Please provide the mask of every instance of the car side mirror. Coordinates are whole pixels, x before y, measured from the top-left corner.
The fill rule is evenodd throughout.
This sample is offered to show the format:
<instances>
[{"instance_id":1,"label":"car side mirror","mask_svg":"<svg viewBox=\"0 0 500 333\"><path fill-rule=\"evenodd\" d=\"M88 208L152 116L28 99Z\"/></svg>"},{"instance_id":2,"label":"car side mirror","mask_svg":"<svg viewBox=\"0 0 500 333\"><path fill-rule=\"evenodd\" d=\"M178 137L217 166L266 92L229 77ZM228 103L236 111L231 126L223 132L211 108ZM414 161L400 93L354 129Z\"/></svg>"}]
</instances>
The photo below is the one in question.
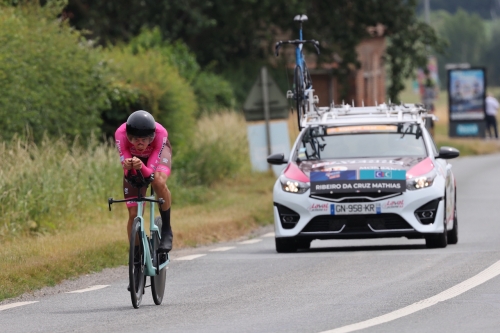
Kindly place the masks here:
<instances>
[{"instance_id":1,"label":"car side mirror","mask_svg":"<svg viewBox=\"0 0 500 333\"><path fill-rule=\"evenodd\" d=\"M451 147L443 146L444 147L440 147L439 154L436 158L447 159L452 159L458 157L460 154L459 150L455 148Z\"/></svg>"},{"instance_id":2,"label":"car side mirror","mask_svg":"<svg viewBox=\"0 0 500 333\"><path fill-rule=\"evenodd\" d=\"M276 165L280 165L288 163L288 161L284 158L284 154L283 153L279 153L277 154L273 154L267 157L267 161L269 164Z\"/></svg>"}]
</instances>

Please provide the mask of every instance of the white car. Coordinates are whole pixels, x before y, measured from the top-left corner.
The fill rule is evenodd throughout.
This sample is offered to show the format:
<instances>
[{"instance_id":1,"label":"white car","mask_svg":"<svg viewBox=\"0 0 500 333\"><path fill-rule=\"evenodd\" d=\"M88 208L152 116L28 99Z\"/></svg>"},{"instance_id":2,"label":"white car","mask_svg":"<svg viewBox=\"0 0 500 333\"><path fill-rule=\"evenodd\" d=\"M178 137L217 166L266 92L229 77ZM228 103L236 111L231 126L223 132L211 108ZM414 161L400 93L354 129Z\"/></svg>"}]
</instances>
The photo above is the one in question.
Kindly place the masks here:
<instances>
[{"instance_id":1,"label":"white car","mask_svg":"<svg viewBox=\"0 0 500 333\"><path fill-rule=\"evenodd\" d=\"M458 243L458 233L456 199L456 182L448 160L459 156L459 150L449 147L442 147L438 150L431 136L425 127L425 119L430 116L422 106L413 104L405 105L389 105L384 104L374 107L352 107L344 105L318 109L305 115L301 121L302 129L291 151L289 160L284 159L284 154L274 154L268 157L268 163L276 165L287 164L275 184L273 192L276 252L293 252L299 249L309 249L312 240L321 239L384 238L389 237L425 238L426 247L435 248Z\"/></svg>"}]
</instances>

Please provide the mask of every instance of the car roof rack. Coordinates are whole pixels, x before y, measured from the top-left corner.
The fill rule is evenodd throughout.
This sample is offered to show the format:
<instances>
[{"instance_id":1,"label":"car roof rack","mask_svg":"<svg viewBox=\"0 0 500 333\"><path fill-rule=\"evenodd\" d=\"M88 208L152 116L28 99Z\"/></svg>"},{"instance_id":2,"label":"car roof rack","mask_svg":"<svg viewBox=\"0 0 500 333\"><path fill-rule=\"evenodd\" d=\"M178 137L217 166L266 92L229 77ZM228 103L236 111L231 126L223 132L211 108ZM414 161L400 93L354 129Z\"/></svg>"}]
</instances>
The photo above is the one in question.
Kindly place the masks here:
<instances>
[{"instance_id":1,"label":"car roof rack","mask_svg":"<svg viewBox=\"0 0 500 333\"><path fill-rule=\"evenodd\" d=\"M423 123L425 118L434 117L434 115L428 113L427 109L421 104L390 104L383 103L376 106L365 106L357 107L346 104L337 105L333 104L329 107L320 107L305 114L301 121L302 127L320 125L343 125L363 123L385 123L414 122Z\"/></svg>"}]
</instances>

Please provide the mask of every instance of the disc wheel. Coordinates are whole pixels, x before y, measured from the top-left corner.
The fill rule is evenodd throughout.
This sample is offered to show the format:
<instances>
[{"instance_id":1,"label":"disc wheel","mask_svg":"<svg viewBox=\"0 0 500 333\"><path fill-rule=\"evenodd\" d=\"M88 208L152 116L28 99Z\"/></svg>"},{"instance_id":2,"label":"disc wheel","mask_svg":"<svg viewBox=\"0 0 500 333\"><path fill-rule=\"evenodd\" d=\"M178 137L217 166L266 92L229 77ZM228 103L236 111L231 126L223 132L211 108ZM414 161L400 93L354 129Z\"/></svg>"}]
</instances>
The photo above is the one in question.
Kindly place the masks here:
<instances>
[{"instance_id":1,"label":"disc wheel","mask_svg":"<svg viewBox=\"0 0 500 333\"><path fill-rule=\"evenodd\" d=\"M130 240L129 261L129 289L130 291L132 304L134 308L139 308L144 290L145 281L144 268L144 251L141 240L140 233L140 222L139 218L136 218L133 223ZM136 238L139 242L139 244L136 248Z\"/></svg>"},{"instance_id":2,"label":"disc wheel","mask_svg":"<svg viewBox=\"0 0 500 333\"><path fill-rule=\"evenodd\" d=\"M156 305L161 305L163 298L165 289L166 271L166 266L156 275L151 277L151 287L153 299ZM157 233L156 235L155 233L153 241L153 251L156 255L160 240L160 239ZM162 222L161 217L156 217L154 221L155 225L159 228L161 234ZM156 265L158 266L163 262L157 262Z\"/></svg>"},{"instance_id":3,"label":"disc wheel","mask_svg":"<svg viewBox=\"0 0 500 333\"><path fill-rule=\"evenodd\" d=\"M305 112L305 95L304 97L305 92L304 77L301 68L296 65L294 73L294 91L297 113L298 124L299 132L301 129L301 119Z\"/></svg>"}]
</instances>

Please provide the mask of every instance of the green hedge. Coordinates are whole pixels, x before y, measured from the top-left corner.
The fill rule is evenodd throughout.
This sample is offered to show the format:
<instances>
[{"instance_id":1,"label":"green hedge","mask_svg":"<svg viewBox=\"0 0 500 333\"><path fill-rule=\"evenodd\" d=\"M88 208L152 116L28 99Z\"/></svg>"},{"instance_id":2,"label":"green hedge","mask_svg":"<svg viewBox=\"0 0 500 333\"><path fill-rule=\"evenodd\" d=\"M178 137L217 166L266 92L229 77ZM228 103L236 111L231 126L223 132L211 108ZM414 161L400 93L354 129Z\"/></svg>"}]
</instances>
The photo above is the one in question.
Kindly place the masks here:
<instances>
[{"instance_id":1,"label":"green hedge","mask_svg":"<svg viewBox=\"0 0 500 333\"><path fill-rule=\"evenodd\" d=\"M108 105L103 78L104 72L99 57L99 52L91 47L79 34L57 20L46 19L41 10L23 10L3 7L0 13L0 96L0 138L10 139L17 133L23 133L28 125L35 139L40 140L45 132L51 136L65 135L73 138L79 135L85 138L92 132L98 133L101 120L100 111Z\"/></svg>"},{"instance_id":2,"label":"green hedge","mask_svg":"<svg viewBox=\"0 0 500 333\"><path fill-rule=\"evenodd\" d=\"M230 83L221 76L211 71L210 68L202 69L196 60L194 53L190 51L186 44L181 41L170 42L163 39L161 32L158 28L152 29L143 29L139 35L131 40L127 47L134 55L153 50L160 53L164 60L177 69L179 73L191 86L196 96L199 108L195 114L198 119L203 114L212 113L222 109L229 109L235 107L235 97L233 89Z\"/></svg>"},{"instance_id":3,"label":"green hedge","mask_svg":"<svg viewBox=\"0 0 500 333\"><path fill-rule=\"evenodd\" d=\"M132 103L136 105L136 109L140 108L152 113L156 120L167 128L169 132L169 137L174 149L182 149L189 144L195 122L194 114L198 107L194 93L191 87L179 74L177 70L162 57L161 53L154 50L133 54L127 47L116 47L105 52L105 56L110 72L110 86L116 87L121 86L120 92L129 93L134 90L138 92L137 100ZM111 109L105 112L115 112L122 115L124 121L132 110L122 109L115 110Z\"/></svg>"}]
</instances>

